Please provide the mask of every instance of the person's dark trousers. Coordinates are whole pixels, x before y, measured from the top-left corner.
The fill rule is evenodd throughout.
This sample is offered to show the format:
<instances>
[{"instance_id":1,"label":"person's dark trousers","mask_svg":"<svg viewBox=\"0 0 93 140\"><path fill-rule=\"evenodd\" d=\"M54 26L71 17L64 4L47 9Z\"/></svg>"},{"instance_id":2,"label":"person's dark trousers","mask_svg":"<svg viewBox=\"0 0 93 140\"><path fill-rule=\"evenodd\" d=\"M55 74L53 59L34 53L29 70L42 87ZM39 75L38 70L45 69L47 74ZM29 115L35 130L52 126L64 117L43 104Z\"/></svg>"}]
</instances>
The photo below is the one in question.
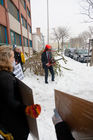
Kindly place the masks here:
<instances>
[{"instance_id":1,"label":"person's dark trousers","mask_svg":"<svg viewBox=\"0 0 93 140\"><path fill-rule=\"evenodd\" d=\"M59 122L59 123L55 125L56 134L57 136L57 140L75 140L71 133L69 128L66 122L62 121L63 122Z\"/></svg>"},{"instance_id":2,"label":"person's dark trousers","mask_svg":"<svg viewBox=\"0 0 93 140\"><path fill-rule=\"evenodd\" d=\"M51 66L48 68L52 76L52 79L50 80L54 81L54 73L53 66Z\"/></svg>"},{"instance_id":3,"label":"person's dark trousers","mask_svg":"<svg viewBox=\"0 0 93 140\"><path fill-rule=\"evenodd\" d=\"M23 70L23 64L21 64L22 72Z\"/></svg>"},{"instance_id":4,"label":"person's dark trousers","mask_svg":"<svg viewBox=\"0 0 93 140\"><path fill-rule=\"evenodd\" d=\"M45 72L45 83L48 83L48 68L52 76L52 79L50 80L54 81L54 71L52 66L48 67L47 66L44 68Z\"/></svg>"}]
</instances>

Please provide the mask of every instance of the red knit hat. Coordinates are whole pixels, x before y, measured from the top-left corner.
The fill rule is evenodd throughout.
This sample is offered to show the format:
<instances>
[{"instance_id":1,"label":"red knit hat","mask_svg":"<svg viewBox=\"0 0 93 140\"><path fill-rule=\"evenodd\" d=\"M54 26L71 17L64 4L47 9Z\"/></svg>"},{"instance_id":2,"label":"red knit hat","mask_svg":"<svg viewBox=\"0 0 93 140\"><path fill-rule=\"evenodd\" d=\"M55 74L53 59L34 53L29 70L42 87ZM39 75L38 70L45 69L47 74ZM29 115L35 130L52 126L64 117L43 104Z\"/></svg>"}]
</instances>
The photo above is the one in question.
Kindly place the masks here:
<instances>
[{"instance_id":1,"label":"red knit hat","mask_svg":"<svg viewBox=\"0 0 93 140\"><path fill-rule=\"evenodd\" d=\"M45 49L49 50L47 49L51 49L51 45L47 44L45 48Z\"/></svg>"}]
</instances>

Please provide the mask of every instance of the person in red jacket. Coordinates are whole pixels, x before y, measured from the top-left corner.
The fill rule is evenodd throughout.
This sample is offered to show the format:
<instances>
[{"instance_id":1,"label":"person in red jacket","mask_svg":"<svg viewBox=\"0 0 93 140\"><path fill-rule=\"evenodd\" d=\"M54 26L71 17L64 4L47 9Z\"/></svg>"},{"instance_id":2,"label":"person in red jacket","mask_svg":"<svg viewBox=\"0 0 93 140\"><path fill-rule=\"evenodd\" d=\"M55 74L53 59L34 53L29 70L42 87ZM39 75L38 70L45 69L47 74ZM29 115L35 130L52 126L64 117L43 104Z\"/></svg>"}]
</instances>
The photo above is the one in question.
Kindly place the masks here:
<instances>
[{"instance_id":1,"label":"person in red jacket","mask_svg":"<svg viewBox=\"0 0 93 140\"><path fill-rule=\"evenodd\" d=\"M54 75L53 64L51 63L52 59L51 47L48 43L45 47L45 48L41 56L41 59L44 71L45 71L45 83L48 84L48 69L50 71L52 78L51 80L54 81Z\"/></svg>"}]
</instances>

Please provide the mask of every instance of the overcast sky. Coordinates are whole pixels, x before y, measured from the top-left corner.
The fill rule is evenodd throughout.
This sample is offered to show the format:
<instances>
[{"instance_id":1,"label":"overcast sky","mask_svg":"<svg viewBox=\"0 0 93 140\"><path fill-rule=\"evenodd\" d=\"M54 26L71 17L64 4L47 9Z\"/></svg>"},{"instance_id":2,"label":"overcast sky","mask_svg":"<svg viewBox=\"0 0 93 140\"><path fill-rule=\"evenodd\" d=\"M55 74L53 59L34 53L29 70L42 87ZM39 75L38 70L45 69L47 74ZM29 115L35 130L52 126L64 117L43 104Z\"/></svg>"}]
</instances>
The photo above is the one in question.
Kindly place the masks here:
<instances>
[{"instance_id":1,"label":"overcast sky","mask_svg":"<svg viewBox=\"0 0 93 140\"><path fill-rule=\"evenodd\" d=\"M80 0L49 0L49 22L50 34L52 30L52 28L62 26L68 26L71 34L71 36L76 36L83 31L88 30L88 26L92 26L90 22L90 24L86 23L84 23L84 19L85 19L83 15L80 14L80 3L79 5ZM47 34L47 0L31 0L31 4L32 18L32 32L35 32L35 28L38 27L42 28L41 29L41 31L44 35L45 37Z\"/></svg>"}]
</instances>

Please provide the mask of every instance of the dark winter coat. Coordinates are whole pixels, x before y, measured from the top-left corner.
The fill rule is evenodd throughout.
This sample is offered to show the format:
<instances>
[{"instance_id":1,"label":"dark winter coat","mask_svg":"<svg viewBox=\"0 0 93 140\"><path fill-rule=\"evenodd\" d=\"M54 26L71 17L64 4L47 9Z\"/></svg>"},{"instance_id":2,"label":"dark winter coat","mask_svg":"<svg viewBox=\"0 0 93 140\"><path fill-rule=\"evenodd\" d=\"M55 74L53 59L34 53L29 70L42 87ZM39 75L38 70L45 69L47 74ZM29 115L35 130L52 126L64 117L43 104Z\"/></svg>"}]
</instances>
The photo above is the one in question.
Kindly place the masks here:
<instances>
[{"instance_id":1,"label":"dark winter coat","mask_svg":"<svg viewBox=\"0 0 93 140\"><path fill-rule=\"evenodd\" d=\"M15 51L14 53L15 61L16 63L17 61L17 65L19 62L22 66L23 64L21 58L21 54L20 53Z\"/></svg>"},{"instance_id":2,"label":"dark winter coat","mask_svg":"<svg viewBox=\"0 0 93 140\"><path fill-rule=\"evenodd\" d=\"M47 63L49 63L48 56L47 58L47 53L48 52L44 51L41 56L41 59L43 68L45 68ZM50 61L52 59L52 55L50 51Z\"/></svg>"},{"instance_id":3,"label":"dark winter coat","mask_svg":"<svg viewBox=\"0 0 93 140\"><path fill-rule=\"evenodd\" d=\"M25 107L26 107L22 102L19 92L17 87L16 80L12 73L5 71L0 71L0 125L1 123L3 127L4 125L4 128L8 130L8 132L12 133L12 135L13 135L15 139L14 140L25 140L27 139L23 139L28 136L29 131L27 122L25 114Z\"/></svg>"},{"instance_id":4,"label":"dark winter coat","mask_svg":"<svg viewBox=\"0 0 93 140\"><path fill-rule=\"evenodd\" d=\"M55 125L55 127L57 138L57 140L75 140L72 135L68 126L66 122L63 121L58 123Z\"/></svg>"}]
</instances>

